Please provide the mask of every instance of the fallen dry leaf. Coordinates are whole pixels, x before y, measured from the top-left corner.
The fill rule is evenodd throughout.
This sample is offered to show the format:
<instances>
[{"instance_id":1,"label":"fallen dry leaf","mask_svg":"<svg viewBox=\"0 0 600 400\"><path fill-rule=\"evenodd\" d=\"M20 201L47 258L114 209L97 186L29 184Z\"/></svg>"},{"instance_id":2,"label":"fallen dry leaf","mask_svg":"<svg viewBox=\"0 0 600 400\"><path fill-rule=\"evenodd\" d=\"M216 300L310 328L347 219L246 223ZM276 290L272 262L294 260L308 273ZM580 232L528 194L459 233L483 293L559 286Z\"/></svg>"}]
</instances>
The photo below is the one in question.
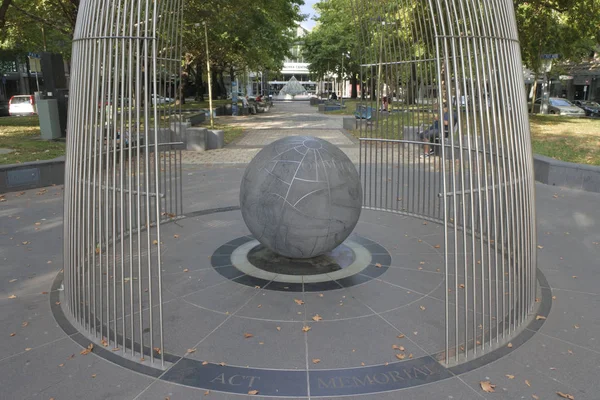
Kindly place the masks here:
<instances>
[{"instance_id":1,"label":"fallen dry leaf","mask_svg":"<svg viewBox=\"0 0 600 400\"><path fill-rule=\"evenodd\" d=\"M546 320L546 317L541 315L537 315L536 318L536 320Z\"/></svg>"},{"instance_id":2,"label":"fallen dry leaf","mask_svg":"<svg viewBox=\"0 0 600 400\"><path fill-rule=\"evenodd\" d=\"M175 239L179 238L179 235L175 234L174 237Z\"/></svg>"},{"instance_id":3,"label":"fallen dry leaf","mask_svg":"<svg viewBox=\"0 0 600 400\"><path fill-rule=\"evenodd\" d=\"M396 354L396 358L398 358L400 360L404 360L406 356L403 354Z\"/></svg>"},{"instance_id":4,"label":"fallen dry leaf","mask_svg":"<svg viewBox=\"0 0 600 400\"><path fill-rule=\"evenodd\" d=\"M22 325L22 327L24 327L28 326L29 323L27 322L23 322Z\"/></svg>"},{"instance_id":5,"label":"fallen dry leaf","mask_svg":"<svg viewBox=\"0 0 600 400\"><path fill-rule=\"evenodd\" d=\"M490 381L480 381L480 385L483 391L487 393L491 393L495 392L495 389L496 385L491 384Z\"/></svg>"},{"instance_id":6,"label":"fallen dry leaf","mask_svg":"<svg viewBox=\"0 0 600 400\"><path fill-rule=\"evenodd\" d=\"M189 272L189 268L188 270L187 268L182 271L184 272Z\"/></svg>"},{"instance_id":7,"label":"fallen dry leaf","mask_svg":"<svg viewBox=\"0 0 600 400\"><path fill-rule=\"evenodd\" d=\"M304 303L304 301L299 299L294 299L294 302L299 305L303 305Z\"/></svg>"},{"instance_id":8,"label":"fallen dry leaf","mask_svg":"<svg viewBox=\"0 0 600 400\"><path fill-rule=\"evenodd\" d=\"M120 350L121 349L117 347L110 350L113 352L115 352Z\"/></svg>"},{"instance_id":9,"label":"fallen dry leaf","mask_svg":"<svg viewBox=\"0 0 600 400\"><path fill-rule=\"evenodd\" d=\"M153 244L156 245L158 245L158 241L157 240L153 240Z\"/></svg>"},{"instance_id":10,"label":"fallen dry leaf","mask_svg":"<svg viewBox=\"0 0 600 400\"><path fill-rule=\"evenodd\" d=\"M44 295L48 294L48 292L44 291L40 293Z\"/></svg>"},{"instance_id":11,"label":"fallen dry leaf","mask_svg":"<svg viewBox=\"0 0 600 400\"><path fill-rule=\"evenodd\" d=\"M106 338L103 337L101 340L101 344L105 347L109 346L108 345L108 340L107 342Z\"/></svg>"},{"instance_id":12,"label":"fallen dry leaf","mask_svg":"<svg viewBox=\"0 0 600 400\"><path fill-rule=\"evenodd\" d=\"M81 351L80 354L83 355L89 354L93 349L94 347L93 343L90 343L87 348Z\"/></svg>"},{"instance_id":13,"label":"fallen dry leaf","mask_svg":"<svg viewBox=\"0 0 600 400\"><path fill-rule=\"evenodd\" d=\"M25 245L29 244L31 242L27 241L23 241L22 244Z\"/></svg>"},{"instance_id":14,"label":"fallen dry leaf","mask_svg":"<svg viewBox=\"0 0 600 400\"><path fill-rule=\"evenodd\" d=\"M322 360L318 359L314 358L316 359L312 359L313 364L317 364L321 362L320 361Z\"/></svg>"},{"instance_id":15,"label":"fallen dry leaf","mask_svg":"<svg viewBox=\"0 0 600 400\"><path fill-rule=\"evenodd\" d=\"M419 308L424 311L426 308L425 306L421 305Z\"/></svg>"},{"instance_id":16,"label":"fallen dry leaf","mask_svg":"<svg viewBox=\"0 0 600 400\"><path fill-rule=\"evenodd\" d=\"M396 337L398 338L403 338L406 336L403 334L401 334Z\"/></svg>"},{"instance_id":17,"label":"fallen dry leaf","mask_svg":"<svg viewBox=\"0 0 600 400\"><path fill-rule=\"evenodd\" d=\"M511 380L515 378L515 377L514 375L506 374L508 375L504 375L509 379L511 379Z\"/></svg>"},{"instance_id":18,"label":"fallen dry leaf","mask_svg":"<svg viewBox=\"0 0 600 400\"><path fill-rule=\"evenodd\" d=\"M11 332L10 337L12 337L16 336L16 333L12 333Z\"/></svg>"},{"instance_id":19,"label":"fallen dry leaf","mask_svg":"<svg viewBox=\"0 0 600 400\"><path fill-rule=\"evenodd\" d=\"M13 294L14 295L12 295L7 298L12 299L16 299L17 297L17 296Z\"/></svg>"},{"instance_id":20,"label":"fallen dry leaf","mask_svg":"<svg viewBox=\"0 0 600 400\"><path fill-rule=\"evenodd\" d=\"M277 326L279 327L276 327L277 331L281 331L281 327Z\"/></svg>"},{"instance_id":21,"label":"fallen dry leaf","mask_svg":"<svg viewBox=\"0 0 600 400\"><path fill-rule=\"evenodd\" d=\"M394 350L405 351L405 350L404 346L393 345L392 347Z\"/></svg>"},{"instance_id":22,"label":"fallen dry leaf","mask_svg":"<svg viewBox=\"0 0 600 400\"><path fill-rule=\"evenodd\" d=\"M412 359L413 358L413 354L411 352L408 357L410 358L408 359Z\"/></svg>"},{"instance_id":23,"label":"fallen dry leaf","mask_svg":"<svg viewBox=\"0 0 600 400\"><path fill-rule=\"evenodd\" d=\"M302 329L302 331L306 333L307 332L311 330L311 327L309 326L304 326Z\"/></svg>"},{"instance_id":24,"label":"fallen dry leaf","mask_svg":"<svg viewBox=\"0 0 600 400\"><path fill-rule=\"evenodd\" d=\"M94 378L96 377L96 374L92 374L91 377Z\"/></svg>"},{"instance_id":25,"label":"fallen dry leaf","mask_svg":"<svg viewBox=\"0 0 600 400\"><path fill-rule=\"evenodd\" d=\"M251 338L255 335L249 333L244 333L244 338Z\"/></svg>"},{"instance_id":26,"label":"fallen dry leaf","mask_svg":"<svg viewBox=\"0 0 600 400\"><path fill-rule=\"evenodd\" d=\"M60 363L62 364L59 364L59 367L64 367L64 363Z\"/></svg>"},{"instance_id":27,"label":"fallen dry leaf","mask_svg":"<svg viewBox=\"0 0 600 400\"><path fill-rule=\"evenodd\" d=\"M196 352L196 348L190 348L192 349L188 349L187 352L188 353L190 354Z\"/></svg>"},{"instance_id":28,"label":"fallen dry leaf","mask_svg":"<svg viewBox=\"0 0 600 400\"><path fill-rule=\"evenodd\" d=\"M459 288L464 289L465 288L465 284L461 284L460 283Z\"/></svg>"},{"instance_id":29,"label":"fallen dry leaf","mask_svg":"<svg viewBox=\"0 0 600 400\"><path fill-rule=\"evenodd\" d=\"M580 326L576 324L575 326L574 324L574 328L576 329L579 329L580 327Z\"/></svg>"},{"instance_id":30,"label":"fallen dry leaf","mask_svg":"<svg viewBox=\"0 0 600 400\"><path fill-rule=\"evenodd\" d=\"M437 249L441 247L442 246L438 245L440 244L436 245L433 247Z\"/></svg>"},{"instance_id":31,"label":"fallen dry leaf","mask_svg":"<svg viewBox=\"0 0 600 400\"><path fill-rule=\"evenodd\" d=\"M537 395L533 394L532 397L533 399L538 400L539 400L539 397Z\"/></svg>"},{"instance_id":32,"label":"fallen dry leaf","mask_svg":"<svg viewBox=\"0 0 600 400\"><path fill-rule=\"evenodd\" d=\"M510 348L514 347L513 346L512 343L508 343L507 347Z\"/></svg>"},{"instance_id":33,"label":"fallen dry leaf","mask_svg":"<svg viewBox=\"0 0 600 400\"><path fill-rule=\"evenodd\" d=\"M529 381L527 380L525 380L525 384L530 387L531 387L531 385Z\"/></svg>"},{"instance_id":34,"label":"fallen dry leaf","mask_svg":"<svg viewBox=\"0 0 600 400\"><path fill-rule=\"evenodd\" d=\"M161 353L161 349L158 347L154 347L153 349L156 353L160 355Z\"/></svg>"},{"instance_id":35,"label":"fallen dry leaf","mask_svg":"<svg viewBox=\"0 0 600 400\"><path fill-rule=\"evenodd\" d=\"M381 268L382 266L382 264L378 263L377 263L374 265L378 268Z\"/></svg>"},{"instance_id":36,"label":"fallen dry leaf","mask_svg":"<svg viewBox=\"0 0 600 400\"><path fill-rule=\"evenodd\" d=\"M311 318L314 319L312 320L319 322L317 321L321 321L323 318L319 315L317 314Z\"/></svg>"},{"instance_id":37,"label":"fallen dry leaf","mask_svg":"<svg viewBox=\"0 0 600 400\"><path fill-rule=\"evenodd\" d=\"M257 390L252 390L247 393L250 395L256 395L260 392Z\"/></svg>"},{"instance_id":38,"label":"fallen dry leaf","mask_svg":"<svg viewBox=\"0 0 600 400\"><path fill-rule=\"evenodd\" d=\"M543 249L544 247L540 245L538 245L537 248L539 249Z\"/></svg>"},{"instance_id":39,"label":"fallen dry leaf","mask_svg":"<svg viewBox=\"0 0 600 400\"><path fill-rule=\"evenodd\" d=\"M206 361L203 361L202 364L203 365L207 365L210 364Z\"/></svg>"},{"instance_id":40,"label":"fallen dry leaf","mask_svg":"<svg viewBox=\"0 0 600 400\"><path fill-rule=\"evenodd\" d=\"M60 305L61 303L62 302L58 301L54 303L57 305Z\"/></svg>"},{"instance_id":41,"label":"fallen dry leaf","mask_svg":"<svg viewBox=\"0 0 600 400\"><path fill-rule=\"evenodd\" d=\"M33 349L31 348L25 348L25 351L29 351Z\"/></svg>"},{"instance_id":42,"label":"fallen dry leaf","mask_svg":"<svg viewBox=\"0 0 600 400\"><path fill-rule=\"evenodd\" d=\"M324 295L323 294L319 294L319 297L324 297Z\"/></svg>"},{"instance_id":43,"label":"fallen dry leaf","mask_svg":"<svg viewBox=\"0 0 600 400\"><path fill-rule=\"evenodd\" d=\"M204 396L206 396L211 392L208 390L204 392Z\"/></svg>"},{"instance_id":44,"label":"fallen dry leaf","mask_svg":"<svg viewBox=\"0 0 600 400\"><path fill-rule=\"evenodd\" d=\"M220 362L219 365L221 366L225 366L225 363L224 362Z\"/></svg>"},{"instance_id":45,"label":"fallen dry leaf","mask_svg":"<svg viewBox=\"0 0 600 400\"><path fill-rule=\"evenodd\" d=\"M570 400L574 400L574 396L570 394L566 394L561 392L556 392L557 395L563 398L569 399Z\"/></svg>"},{"instance_id":46,"label":"fallen dry leaf","mask_svg":"<svg viewBox=\"0 0 600 400\"><path fill-rule=\"evenodd\" d=\"M18 279L12 279L8 282L11 283L16 282Z\"/></svg>"}]
</instances>

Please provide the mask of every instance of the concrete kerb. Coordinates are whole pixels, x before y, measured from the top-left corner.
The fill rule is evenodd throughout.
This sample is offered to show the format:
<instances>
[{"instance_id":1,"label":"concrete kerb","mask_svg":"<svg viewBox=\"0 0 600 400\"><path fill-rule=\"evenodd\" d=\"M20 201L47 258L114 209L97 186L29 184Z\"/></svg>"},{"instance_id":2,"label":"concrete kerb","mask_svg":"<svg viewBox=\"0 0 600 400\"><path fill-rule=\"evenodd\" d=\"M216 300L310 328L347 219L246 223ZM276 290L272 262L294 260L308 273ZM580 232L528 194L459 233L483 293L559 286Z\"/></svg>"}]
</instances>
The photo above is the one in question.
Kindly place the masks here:
<instances>
[{"instance_id":1,"label":"concrete kerb","mask_svg":"<svg viewBox=\"0 0 600 400\"><path fill-rule=\"evenodd\" d=\"M64 183L65 161L63 156L53 160L30 162L20 164L0 165L0 193L12 192L21 190L32 189L62 184Z\"/></svg>"},{"instance_id":2,"label":"concrete kerb","mask_svg":"<svg viewBox=\"0 0 600 400\"><path fill-rule=\"evenodd\" d=\"M534 162L535 180L548 185L576 189L591 192L600 193L600 166L595 166L582 164L578 164L556 160L542 155L534 155Z\"/></svg>"},{"instance_id":3,"label":"concrete kerb","mask_svg":"<svg viewBox=\"0 0 600 400\"><path fill-rule=\"evenodd\" d=\"M589 192L600 193L600 167L559 161L542 155L534 155L535 180L546 185L575 189ZM65 165L64 156L53 160L31 162L19 164L0 165L0 193L4 193L45 187L64 183L64 175ZM188 150L201 151L208 150L209 139L214 146L222 143L222 131L210 131L204 128L189 128L186 140ZM345 132L347 136L355 141L357 140ZM226 164L231 167L234 164Z\"/></svg>"}]
</instances>

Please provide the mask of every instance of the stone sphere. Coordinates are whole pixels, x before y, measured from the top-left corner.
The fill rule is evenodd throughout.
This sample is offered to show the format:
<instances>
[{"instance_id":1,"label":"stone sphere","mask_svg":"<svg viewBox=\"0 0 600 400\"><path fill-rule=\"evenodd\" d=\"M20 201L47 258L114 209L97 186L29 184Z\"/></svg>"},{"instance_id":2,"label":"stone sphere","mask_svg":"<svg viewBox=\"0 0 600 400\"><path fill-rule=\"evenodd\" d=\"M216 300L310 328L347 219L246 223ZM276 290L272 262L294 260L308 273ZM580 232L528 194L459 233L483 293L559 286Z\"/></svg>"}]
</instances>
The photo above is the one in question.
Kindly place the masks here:
<instances>
[{"instance_id":1,"label":"stone sphere","mask_svg":"<svg viewBox=\"0 0 600 400\"><path fill-rule=\"evenodd\" d=\"M240 201L243 218L247 226L256 239L275 253L290 258L311 258L328 252L340 245L352 232L358 221L361 212L362 200L362 190L359 176L355 166L347 156L336 146L320 138L300 136L290 136L276 141L262 149L248 165L241 184Z\"/></svg>"}]
</instances>

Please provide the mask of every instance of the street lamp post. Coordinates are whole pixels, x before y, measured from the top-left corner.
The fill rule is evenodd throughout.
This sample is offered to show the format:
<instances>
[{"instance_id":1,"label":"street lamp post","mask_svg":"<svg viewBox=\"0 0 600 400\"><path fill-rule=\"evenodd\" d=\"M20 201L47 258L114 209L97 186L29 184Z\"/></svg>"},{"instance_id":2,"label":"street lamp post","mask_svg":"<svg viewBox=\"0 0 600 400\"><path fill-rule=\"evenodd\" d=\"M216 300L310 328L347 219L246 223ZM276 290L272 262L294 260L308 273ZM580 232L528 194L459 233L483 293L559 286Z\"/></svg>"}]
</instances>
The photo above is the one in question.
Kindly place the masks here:
<instances>
[{"instance_id":1,"label":"street lamp post","mask_svg":"<svg viewBox=\"0 0 600 400\"><path fill-rule=\"evenodd\" d=\"M342 53L341 73L340 79L341 85L341 90L340 94L341 100L341 106L343 107L344 86L344 61L345 55L346 54Z\"/></svg>"},{"instance_id":2,"label":"street lamp post","mask_svg":"<svg viewBox=\"0 0 600 400\"><path fill-rule=\"evenodd\" d=\"M210 66L209 51L208 42L208 38L207 25L205 20L203 23L205 30L206 57L207 67L208 82L209 100L209 113L210 119L211 129L214 129L214 118L213 114L212 95L212 82Z\"/></svg>"}]
</instances>

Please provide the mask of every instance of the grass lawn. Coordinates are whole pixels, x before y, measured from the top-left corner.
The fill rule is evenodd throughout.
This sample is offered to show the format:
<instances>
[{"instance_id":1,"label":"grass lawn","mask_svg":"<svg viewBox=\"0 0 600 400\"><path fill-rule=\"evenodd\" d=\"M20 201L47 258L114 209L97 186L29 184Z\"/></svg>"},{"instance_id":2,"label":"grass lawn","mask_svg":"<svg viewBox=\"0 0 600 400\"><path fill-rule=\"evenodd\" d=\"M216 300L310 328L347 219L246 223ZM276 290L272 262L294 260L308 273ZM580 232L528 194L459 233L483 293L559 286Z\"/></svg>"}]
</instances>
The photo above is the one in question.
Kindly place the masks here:
<instances>
[{"instance_id":1,"label":"grass lawn","mask_svg":"<svg viewBox=\"0 0 600 400\"><path fill-rule=\"evenodd\" d=\"M9 154L0 154L0 164L14 164L39 160L49 160L65 154L65 143L60 141L50 141L42 140L40 134L39 121L37 116L31 116L29 117L0 117L0 148L7 148L15 150Z\"/></svg>"},{"instance_id":2,"label":"grass lawn","mask_svg":"<svg viewBox=\"0 0 600 400\"><path fill-rule=\"evenodd\" d=\"M586 119L539 115L530 116L532 138L533 152L560 160L575 163L595 165L600 166L600 119Z\"/></svg>"},{"instance_id":3,"label":"grass lawn","mask_svg":"<svg viewBox=\"0 0 600 400\"><path fill-rule=\"evenodd\" d=\"M227 125L222 123L217 119L214 125L214 129L219 130L224 130L224 144L227 145L231 143L237 139L242 136L244 129L243 127ZM210 128L210 123L202 125L202 127Z\"/></svg>"},{"instance_id":4,"label":"grass lawn","mask_svg":"<svg viewBox=\"0 0 600 400\"><path fill-rule=\"evenodd\" d=\"M186 103L181 106L182 111L183 110L209 109L209 101L207 100L202 102L192 101L186 101ZM213 100L212 102L213 108L221 106L227 104L231 104L231 99L227 99L223 100ZM241 101L240 99L240 103L241 105Z\"/></svg>"}]
</instances>

